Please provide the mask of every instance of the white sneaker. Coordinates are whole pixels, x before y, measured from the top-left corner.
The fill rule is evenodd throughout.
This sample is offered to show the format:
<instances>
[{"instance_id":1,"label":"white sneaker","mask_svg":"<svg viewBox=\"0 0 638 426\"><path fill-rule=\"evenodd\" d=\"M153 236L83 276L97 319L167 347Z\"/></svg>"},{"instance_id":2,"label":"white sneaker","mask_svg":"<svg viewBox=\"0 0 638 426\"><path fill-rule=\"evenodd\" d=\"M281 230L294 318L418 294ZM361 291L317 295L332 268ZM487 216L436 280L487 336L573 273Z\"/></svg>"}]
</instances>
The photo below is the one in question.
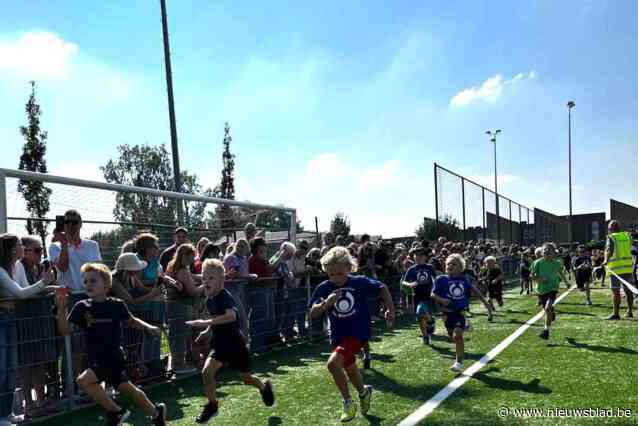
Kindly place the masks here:
<instances>
[{"instance_id":1,"label":"white sneaker","mask_svg":"<svg viewBox=\"0 0 638 426\"><path fill-rule=\"evenodd\" d=\"M463 366L461 362L455 361L451 367L449 368L453 371L456 372L460 372L463 370Z\"/></svg>"}]
</instances>

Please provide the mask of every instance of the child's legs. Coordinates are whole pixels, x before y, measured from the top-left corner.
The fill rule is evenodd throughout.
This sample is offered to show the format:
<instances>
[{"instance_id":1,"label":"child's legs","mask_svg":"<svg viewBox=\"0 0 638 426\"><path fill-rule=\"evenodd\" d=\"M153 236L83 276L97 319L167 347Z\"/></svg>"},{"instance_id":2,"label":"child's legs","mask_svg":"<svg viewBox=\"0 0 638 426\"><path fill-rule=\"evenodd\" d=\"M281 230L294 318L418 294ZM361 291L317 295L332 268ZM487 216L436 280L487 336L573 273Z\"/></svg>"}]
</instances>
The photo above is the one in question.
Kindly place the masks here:
<instances>
[{"instance_id":1,"label":"child's legs","mask_svg":"<svg viewBox=\"0 0 638 426\"><path fill-rule=\"evenodd\" d=\"M548 298L545 302L544 309L545 314L544 321L545 328L549 328L552 322L553 314L553 300L552 298Z\"/></svg>"},{"instance_id":2,"label":"child's legs","mask_svg":"<svg viewBox=\"0 0 638 426\"><path fill-rule=\"evenodd\" d=\"M212 357L208 356L203 367L202 372L204 388L205 393L208 399L212 403L216 401L216 380L215 378L216 374L223 365L223 364Z\"/></svg>"},{"instance_id":3,"label":"child's legs","mask_svg":"<svg viewBox=\"0 0 638 426\"><path fill-rule=\"evenodd\" d=\"M98 381L98 378L95 372L90 368L88 368L77 377L76 382L95 402L108 411L116 412L121 409L107 394Z\"/></svg>"},{"instance_id":4,"label":"child's legs","mask_svg":"<svg viewBox=\"0 0 638 426\"><path fill-rule=\"evenodd\" d=\"M264 385L261 381L260 379L253 375L249 372L242 372L241 371L240 376L244 384L255 387L256 388L261 391L264 389Z\"/></svg>"},{"instance_id":5,"label":"child's legs","mask_svg":"<svg viewBox=\"0 0 638 426\"><path fill-rule=\"evenodd\" d=\"M428 320L427 316L424 315L419 317L419 325L422 336L424 337L428 335Z\"/></svg>"},{"instance_id":6,"label":"child's legs","mask_svg":"<svg viewBox=\"0 0 638 426\"><path fill-rule=\"evenodd\" d=\"M150 416L154 416L155 412L155 407L143 391L131 383L127 381L119 384L117 388L121 392L131 397L131 398L136 406L143 410L146 415Z\"/></svg>"},{"instance_id":7,"label":"child's legs","mask_svg":"<svg viewBox=\"0 0 638 426\"><path fill-rule=\"evenodd\" d=\"M333 377L335 383L344 400L349 400L350 396L346 376L344 373L344 356L337 352L333 352L329 358L327 363L327 367Z\"/></svg>"},{"instance_id":8,"label":"child's legs","mask_svg":"<svg viewBox=\"0 0 638 426\"><path fill-rule=\"evenodd\" d=\"M345 368L348 378L360 395L363 394L364 390L363 379L357 366L354 362Z\"/></svg>"},{"instance_id":9,"label":"child's legs","mask_svg":"<svg viewBox=\"0 0 638 426\"><path fill-rule=\"evenodd\" d=\"M463 362L464 358L464 341L463 334L464 330L459 327L453 328L453 334L452 338L455 344L456 354L456 360L461 363Z\"/></svg>"},{"instance_id":10,"label":"child's legs","mask_svg":"<svg viewBox=\"0 0 638 426\"><path fill-rule=\"evenodd\" d=\"M363 345L363 350L365 357L369 358L370 356L371 358L371 351L369 342L365 342Z\"/></svg>"}]
</instances>

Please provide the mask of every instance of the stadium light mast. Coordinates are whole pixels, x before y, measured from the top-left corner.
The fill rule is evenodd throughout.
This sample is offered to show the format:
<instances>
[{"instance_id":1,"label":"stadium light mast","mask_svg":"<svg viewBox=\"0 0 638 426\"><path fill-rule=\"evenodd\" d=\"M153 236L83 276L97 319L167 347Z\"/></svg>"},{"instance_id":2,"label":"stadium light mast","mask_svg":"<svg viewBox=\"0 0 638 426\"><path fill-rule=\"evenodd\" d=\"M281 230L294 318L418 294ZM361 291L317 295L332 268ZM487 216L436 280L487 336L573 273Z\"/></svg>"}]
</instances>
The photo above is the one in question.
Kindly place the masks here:
<instances>
[{"instance_id":1,"label":"stadium light mast","mask_svg":"<svg viewBox=\"0 0 638 426\"><path fill-rule=\"evenodd\" d=\"M175 189L175 192L182 192L181 177L179 159L177 135L174 101L171 63L170 58L170 50L168 28L166 8L165 0L160 0L162 22L163 42L166 77L170 127L171 143ZM182 223L182 204L181 200L176 200L177 206L178 224Z\"/></svg>"},{"instance_id":2,"label":"stadium light mast","mask_svg":"<svg viewBox=\"0 0 638 426\"><path fill-rule=\"evenodd\" d=\"M570 101L567 103L568 111L568 147L569 177L569 210L568 233L568 239L570 250L571 250L573 243L573 232L572 213L573 215L572 206L572 149L571 145L572 140L571 133L571 112L575 105L575 101Z\"/></svg>"},{"instance_id":3,"label":"stadium light mast","mask_svg":"<svg viewBox=\"0 0 638 426\"><path fill-rule=\"evenodd\" d=\"M499 204L498 190L497 179L497 167L496 144L496 136L501 133L501 129L487 130L486 134L490 136L490 141L493 142L494 148L494 172L495 194L495 199L496 221L496 232L497 246L500 247L500 227Z\"/></svg>"}]
</instances>

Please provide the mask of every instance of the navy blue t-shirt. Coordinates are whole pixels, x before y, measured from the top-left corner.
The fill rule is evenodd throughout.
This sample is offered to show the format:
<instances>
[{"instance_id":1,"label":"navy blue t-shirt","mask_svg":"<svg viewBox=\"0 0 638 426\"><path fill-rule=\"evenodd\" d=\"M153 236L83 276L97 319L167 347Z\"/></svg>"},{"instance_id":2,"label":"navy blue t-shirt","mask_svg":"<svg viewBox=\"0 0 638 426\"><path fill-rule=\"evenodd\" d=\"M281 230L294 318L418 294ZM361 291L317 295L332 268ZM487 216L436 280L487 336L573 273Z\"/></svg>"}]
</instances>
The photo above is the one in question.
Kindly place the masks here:
<instances>
[{"instance_id":1,"label":"navy blue t-shirt","mask_svg":"<svg viewBox=\"0 0 638 426\"><path fill-rule=\"evenodd\" d=\"M354 276L350 275L344 285L340 287L329 281L325 281L316 288L311 299L309 307L321 302L322 299L327 299L334 291L339 295L333 308L328 310L330 322L330 336L332 345L339 345L344 337L352 337L367 343L371 335L371 319L368 307L368 294L377 295L383 286L379 281L363 276Z\"/></svg>"},{"instance_id":2,"label":"navy blue t-shirt","mask_svg":"<svg viewBox=\"0 0 638 426\"><path fill-rule=\"evenodd\" d=\"M404 279L404 281L411 283L416 281L417 285L414 290L415 299L415 303L419 303L425 301L429 301L433 286L434 280L436 276L436 272L433 266L429 264L417 264L409 268L406 272Z\"/></svg>"},{"instance_id":3,"label":"navy blue t-shirt","mask_svg":"<svg viewBox=\"0 0 638 426\"><path fill-rule=\"evenodd\" d=\"M235 321L219 325L213 327L213 337L211 341L211 347L214 348L218 345L223 344L228 344L244 340L239 329L239 313L236 302L228 290L222 289L217 295L206 300L206 307L211 316L217 316L224 315L227 309L231 309L235 311L236 315Z\"/></svg>"},{"instance_id":4,"label":"navy blue t-shirt","mask_svg":"<svg viewBox=\"0 0 638 426\"><path fill-rule=\"evenodd\" d=\"M133 318L125 302L116 298L108 297L102 302L96 302L91 299L81 300L74 305L68 316L68 321L85 330L88 358L89 362L99 361L108 361L114 358L119 359L123 357L122 338L123 323Z\"/></svg>"},{"instance_id":5,"label":"navy blue t-shirt","mask_svg":"<svg viewBox=\"0 0 638 426\"><path fill-rule=\"evenodd\" d=\"M464 275L455 277L451 277L447 275L442 275L437 277L434 284L433 293L439 297L451 300L451 303L442 309L453 312L458 312L467 309L470 302L471 290L472 286L471 281L468 277Z\"/></svg>"}]
</instances>

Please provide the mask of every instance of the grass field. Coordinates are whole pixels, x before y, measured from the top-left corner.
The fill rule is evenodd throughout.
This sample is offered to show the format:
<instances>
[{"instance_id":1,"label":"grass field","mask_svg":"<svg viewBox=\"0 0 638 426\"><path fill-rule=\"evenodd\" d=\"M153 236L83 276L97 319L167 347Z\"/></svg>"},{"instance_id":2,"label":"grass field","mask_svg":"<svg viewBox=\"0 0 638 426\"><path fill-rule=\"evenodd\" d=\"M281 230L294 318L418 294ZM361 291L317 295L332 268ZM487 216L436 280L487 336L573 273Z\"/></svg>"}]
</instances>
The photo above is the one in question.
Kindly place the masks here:
<instances>
[{"instance_id":1,"label":"grass field","mask_svg":"<svg viewBox=\"0 0 638 426\"><path fill-rule=\"evenodd\" d=\"M585 307L583 293L574 291L558 305L557 318L549 342L537 337L542 328L542 320L538 322L434 411L423 423L441 425L494 424L638 424L638 321L625 319L613 322L603 320L610 312L610 296L608 288L593 290L593 306ZM220 414L208 424L231 425L338 425L340 399L325 365L329 348L327 342L290 347L253 359L254 371L261 377L271 377L274 383L277 401L273 408L264 407L257 392L241 384L234 373L226 370L218 377L220 385ZM456 377L449 369L454 357L454 348L448 341L440 320L432 347L425 347L418 336L418 325L404 317L394 331L386 331L384 325L375 326L375 334L371 342L374 354L372 369L364 372L365 382L375 387L372 404L368 417L359 415L349 425L395 425L421 405ZM492 323L487 322L481 306L473 305L472 330L466 334L466 369L538 312L535 296L520 295L515 287L506 292L505 306L498 310ZM200 377L193 377L149 390L151 400L167 402L169 425L192 425L203 401ZM541 409L562 408L619 408L632 410L633 418L585 418L515 417L514 410L523 408ZM46 421L50 426L80 426L100 424L101 409L91 408ZM137 425L150 424L137 409L128 424ZM500 407L508 407L511 415L499 417Z\"/></svg>"}]
</instances>

